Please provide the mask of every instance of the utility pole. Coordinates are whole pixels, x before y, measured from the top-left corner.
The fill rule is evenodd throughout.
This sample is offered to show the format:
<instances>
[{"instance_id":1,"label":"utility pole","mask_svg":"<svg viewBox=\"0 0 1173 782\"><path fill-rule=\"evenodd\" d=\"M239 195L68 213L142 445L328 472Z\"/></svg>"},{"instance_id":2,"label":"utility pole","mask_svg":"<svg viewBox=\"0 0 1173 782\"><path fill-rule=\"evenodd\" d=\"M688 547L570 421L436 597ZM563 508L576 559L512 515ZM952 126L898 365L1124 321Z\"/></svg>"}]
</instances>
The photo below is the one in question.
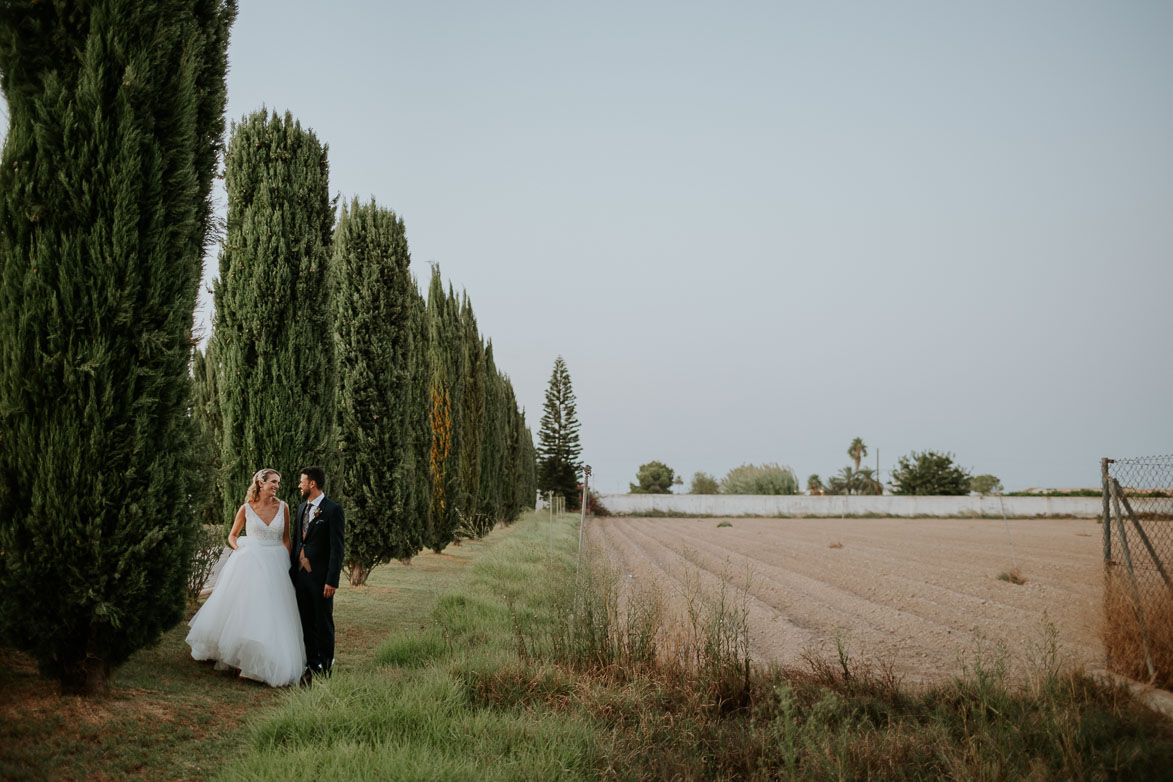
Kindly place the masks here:
<instances>
[{"instance_id":1,"label":"utility pole","mask_svg":"<svg viewBox=\"0 0 1173 782\"><path fill-rule=\"evenodd\" d=\"M589 500L588 484L591 473L591 469L590 465L584 465L583 486L583 491L581 507L579 543L580 551L582 545L583 529L585 525L585 520L586 510Z\"/></svg>"}]
</instances>

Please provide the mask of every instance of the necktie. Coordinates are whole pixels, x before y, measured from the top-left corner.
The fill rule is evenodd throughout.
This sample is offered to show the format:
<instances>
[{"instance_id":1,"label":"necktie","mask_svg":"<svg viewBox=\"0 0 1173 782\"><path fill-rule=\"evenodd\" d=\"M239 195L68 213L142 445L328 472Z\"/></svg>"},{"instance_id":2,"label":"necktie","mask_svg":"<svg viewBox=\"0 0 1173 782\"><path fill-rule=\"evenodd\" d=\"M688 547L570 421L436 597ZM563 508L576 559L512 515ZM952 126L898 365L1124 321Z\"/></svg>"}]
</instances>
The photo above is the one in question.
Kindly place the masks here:
<instances>
[{"instance_id":1,"label":"necktie","mask_svg":"<svg viewBox=\"0 0 1173 782\"><path fill-rule=\"evenodd\" d=\"M312 504L307 506L302 525L302 540L304 541L307 533L312 511L314 506Z\"/></svg>"}]
</instances>

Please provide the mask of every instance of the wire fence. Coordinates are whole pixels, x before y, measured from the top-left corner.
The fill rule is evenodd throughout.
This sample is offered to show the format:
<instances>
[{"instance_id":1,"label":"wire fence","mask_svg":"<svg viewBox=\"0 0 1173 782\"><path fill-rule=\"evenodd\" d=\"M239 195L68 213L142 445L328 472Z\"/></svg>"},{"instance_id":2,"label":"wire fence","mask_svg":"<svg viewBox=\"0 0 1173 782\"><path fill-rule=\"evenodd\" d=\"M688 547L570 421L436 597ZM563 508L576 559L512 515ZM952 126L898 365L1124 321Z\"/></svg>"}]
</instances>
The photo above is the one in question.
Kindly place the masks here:
<instances>
[{"instance_id":1,"label":"wire fence","mask_svg":"<svg viewBox=\"0 0 1173 782\"><path fill-rule=\"evenodd\" d=\"M1167 687L1173 684L1173 482L1173 455L1102 460L1103 552L1105 571L1104 613L1104 638L1109 667L1125 675Z\"/></svg>"}]
</instances>

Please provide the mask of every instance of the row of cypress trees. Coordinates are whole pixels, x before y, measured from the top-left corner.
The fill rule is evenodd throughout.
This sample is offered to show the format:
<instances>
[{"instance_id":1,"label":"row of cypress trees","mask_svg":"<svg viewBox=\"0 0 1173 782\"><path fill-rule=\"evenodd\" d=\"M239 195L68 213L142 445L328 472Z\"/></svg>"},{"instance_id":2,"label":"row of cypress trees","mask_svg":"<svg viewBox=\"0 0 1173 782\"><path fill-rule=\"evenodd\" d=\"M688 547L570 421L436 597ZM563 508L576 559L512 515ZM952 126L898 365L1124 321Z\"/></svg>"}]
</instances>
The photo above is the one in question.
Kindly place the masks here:
<instances>
[{"instance_id":1,"label":"row of cypress trees","mask_svg":"<svg viewBox=\"0 0 1173 782\"><path fill-rule=\"evenodd\" d=\"M193 407L204 433L215 440L200 452L219 455L207 471L219 475L220 496L205 499L204 507L217 507L224 524L233 517L252 474L261 467L275 467L285 479L282 494L294 506L296 477L302 466L319 463L328 469L327 491L348 509L347 564L352 584L362 584L377 565L414 556L427 546L438 552L464 535L478 535L532 507L536 490L533 442L508 378L493 365L492 348L480 335L469 298L444 288L438 267L433 266L426 300L410 272L410 255L403 219L373 202L343 204L335 225L336 204L328 197L328 149L288 114L283 117L261 110L234 126L224 165L229 212L215 295L216 315L208 350L196 362L197 399L217 401Z\"/></svg>"},{"instance_id":2,"label":"row of cypress trees","mask_svg":"<svg viewBox=\"0 0 1173 782\"><path fill-rule=\"evenodd\" d=\"M467 526L511 519L533 501L533 445L508 379L496 370L467 304L441 288L435 269L427 302L410 276L403 222L374 204L349 204L335 226L336 203L328 196L327 149L292 119L256 113L237 126L224 162L230 206L215 295L217 314L207 354L194 350L193 320L204 254L213 227L212 184L223 147L228 35L237 10L235 0L89 0L74 4L19 0L0 4L0 85L9 107L9 128L0 157L0 589L0 638L34 656L43 674L59 679L64 692L101 693L113 669L183 618L186 580L199 523L228 523L257 467L280 469L290 500L299 467L318 462L331 471L331 493L348 505L350 565L359 582L377 564L448 544Z\"/></svg>"}]
</instances>

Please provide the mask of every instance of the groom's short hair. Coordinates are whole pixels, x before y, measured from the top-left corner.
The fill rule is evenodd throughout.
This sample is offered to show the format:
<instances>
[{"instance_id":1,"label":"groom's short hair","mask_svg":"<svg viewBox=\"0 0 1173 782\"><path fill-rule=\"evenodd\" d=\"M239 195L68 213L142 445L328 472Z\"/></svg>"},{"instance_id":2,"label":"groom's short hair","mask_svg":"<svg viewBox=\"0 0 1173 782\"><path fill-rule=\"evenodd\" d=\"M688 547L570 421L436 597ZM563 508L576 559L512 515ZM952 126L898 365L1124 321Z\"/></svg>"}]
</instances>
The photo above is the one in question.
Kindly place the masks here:
<instances>
[{"instance_id":1,"label":"groom's short hair","mask_svg":"<svg viewBox=\"0 0 1173 782\"><path fill-rule=\"evenodd\" d=\"M326 478L324 469L319 466L311 466L300 469L300 474L306 476L308 480L312 481L317 485L318 489L324 492L326 485Z\"/></svg>"}]
</instances>

